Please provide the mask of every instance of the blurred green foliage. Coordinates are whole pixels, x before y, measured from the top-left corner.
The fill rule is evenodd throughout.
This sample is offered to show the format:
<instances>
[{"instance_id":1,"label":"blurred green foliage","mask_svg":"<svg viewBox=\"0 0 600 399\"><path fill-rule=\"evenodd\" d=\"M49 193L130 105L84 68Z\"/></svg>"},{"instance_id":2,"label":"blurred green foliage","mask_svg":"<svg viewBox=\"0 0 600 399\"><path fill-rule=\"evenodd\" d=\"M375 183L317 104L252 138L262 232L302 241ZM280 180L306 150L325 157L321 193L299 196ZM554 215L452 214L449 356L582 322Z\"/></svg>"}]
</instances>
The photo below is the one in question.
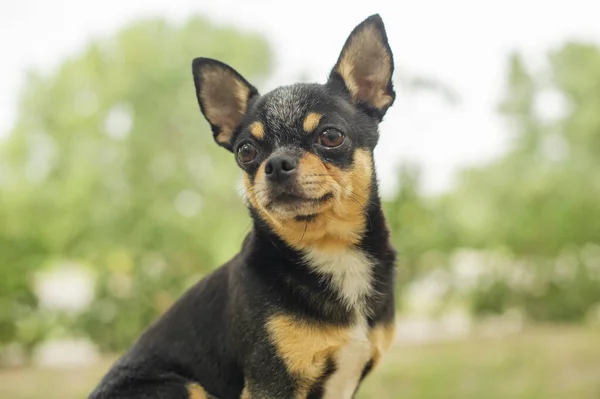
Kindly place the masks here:
<instances>
[{"instance_id":1,"label":"blurred green foliage","mask_svg":"<svg viewBox=\"0 0 600 399\"><path fill-rule=\"evenodd\" d=\"M213 57L229 63L258 83L269 74L273 62L270 50L263 37L212 24L207 19L196 18L179 27L160 20L147 20L127 28L111 38L93 41L82 53L67 60L55 71L43 71L30 75L21 97L18 119L10 137L2 148L0 186L0 343L25 338L18 322L36 313L36 298L31 291L34 272L63 260L74 261L89 267L97 277L97 297L90 309L71 326L89 335L105 349L119 349L131 342L143 327L165 308L190 284L235 253L249 224L237 187L239 172L228 153L214 144L209 127L202 118L196 102L191 71L191 60L198 56Z\"/></svg>"},{"instance_id":2,"label":"blurred green foliage","mask_svg":"<svg viewBox=\"0 0 600 399\"><path fill-rule=\"evenodd\" d=\"M478 247L490 245L507 245L517 254L557 256L566 244L582 245L592 242L600 242L600 115L597 111L600 105L600 53L597 47L579 44L568 44L549 55L549 70L529 72L520 56L512 57L506 97L499 110L507 117L513 136L511 149L507 154L485 167L465 170L456 191L446 198L449 214L453 216L466 245Z\"/></svg>"},{"instance_id":3,"label":"blurred green foliage","mask_svg":"<svg viewBox=\"0 0 600 399\"><path fill-rule=\"evenodd\" d=\"M30 73L20 99L18 118L9 138L0 146L0 345L17 341L29 350L46 337L70 331L92 338L104 351L122 350L186 288L236 253L250 222L240 198L239 174L231 155L214 144L209 128L198 110L191 75L191 60L197 56L214 57L230 64L257 85L270 73L273 62L268 42L255 34L216 25L197 17L178 27L161 20L146 20L129 27L110 38L95 40L82 52L65 61L57 70ZM529 71L519 55L512 56L505 98L500 108L514 137L507 153L488 164L463 170L454 189L438 197L426 197L421 193L419 168L406 165L399 170L400 190L384 204L399 256L399 286L405 286L437 269L453 270L452 257L460 248L471 248L492 254L479 262L484 271L466 292L448 280L447 294L464 297L475 314L502 313L516 306L536 320L582 321L600 300L600 112L600 50L595 46L571 43L550 54L548 71ZM76 263L89 270L95 278L95 298L82 314L74 315L41 309L33 289L36 274L65 262ZM545 113L543 103L563 105ZM496 253L502 253L502 267L496 267Z\"/></svg>"},{"instance_id":4,"label":"blurred green foliage","mask_svg":"<svg viewBox=\"0 0 600 399\"><path fill-rule=\"evenodd\" d=\"M529 71L521 56L516 54L511 57L505 98L500 107L512 135L508 152L488 164L462 170L454 190L435 198L424 198L419 193L419 169L405 168L399 175L402 188L396 198L387 204L396 246L400 249L405 268L403 276L407 282L432 269L423 255L433 249L442 253L441 261L432 267L449 266L451 251L462 248L472 248L484 251L501 251L510 257L508 264L501 273L485 272L485 278L470 293L469 302L475 313L501 313L512 307L522 308L534 320L582 321L600 302L600 112L600 50L596 46L578 43L568 43L549 54L547 70ZM521 285L514 281L516 273L521 273Z\"/></svg>"}]
</instances>

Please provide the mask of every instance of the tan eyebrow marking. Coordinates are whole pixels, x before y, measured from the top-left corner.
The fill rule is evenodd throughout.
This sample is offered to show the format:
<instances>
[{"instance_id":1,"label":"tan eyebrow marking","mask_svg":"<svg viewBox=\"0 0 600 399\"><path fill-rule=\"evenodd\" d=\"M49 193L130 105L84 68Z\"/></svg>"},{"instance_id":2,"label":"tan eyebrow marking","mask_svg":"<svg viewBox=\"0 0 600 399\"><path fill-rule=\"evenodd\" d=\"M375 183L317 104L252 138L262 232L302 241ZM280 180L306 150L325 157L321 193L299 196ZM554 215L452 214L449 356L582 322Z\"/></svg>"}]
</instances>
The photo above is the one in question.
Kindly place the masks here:
<instances>
[{"instance_id":1,"label":"tan eyebrow marking","mask_svg":"<svg viewBox=\"0 0 600 399\"><path fill-rule=\"evenodd\" d=\"M318 113L312 112L310 112L305 118L303 124L304 131L307 133L312 133L317 127L323 115Z\"/></svg>"},{"instance_id":2,"label":"tan eyebrow marking","mask_svg":"<svg viewBox=\"0 0 600 399\"><path fill-rule=\"evenodd\" d=\"M255 138L259 139L263 139L265 134L264 126L262 122L258 121L256 121L251 124L249 128L250 132Z\"/></svg>"}]
</instances>

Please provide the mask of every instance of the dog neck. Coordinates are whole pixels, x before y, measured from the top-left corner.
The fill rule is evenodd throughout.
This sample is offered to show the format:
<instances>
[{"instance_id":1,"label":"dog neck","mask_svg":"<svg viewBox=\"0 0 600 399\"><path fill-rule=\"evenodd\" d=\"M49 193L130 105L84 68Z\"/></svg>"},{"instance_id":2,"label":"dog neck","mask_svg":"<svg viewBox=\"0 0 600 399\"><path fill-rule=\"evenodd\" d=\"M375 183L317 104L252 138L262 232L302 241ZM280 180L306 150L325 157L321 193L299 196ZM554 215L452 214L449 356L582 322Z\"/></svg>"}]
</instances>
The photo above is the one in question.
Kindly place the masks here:
<instances>
[{"instance_id":1,"label":"dog neck","mask_svg":"<svg viewBox=\"0 0 600 399\"><path fill-rule=\"evenodd\" d=\"M394 269L395 253L389 242L389 231L381 207L380 200L376 192L373 192L362 216L366 221L364 228L357 241L345 247L318 246L297 248L278 235L257 213L251 210L255 222L253 230L248 236L244 245L249 258L248 266L269 289L270 293L285 306L299 310L306 316L319 320L323 319L345 323L361 318L368 317L378 305L377 292L387 292L388 288L381 285L393 281L392 274Z\"/></svg>"}]
</instances>

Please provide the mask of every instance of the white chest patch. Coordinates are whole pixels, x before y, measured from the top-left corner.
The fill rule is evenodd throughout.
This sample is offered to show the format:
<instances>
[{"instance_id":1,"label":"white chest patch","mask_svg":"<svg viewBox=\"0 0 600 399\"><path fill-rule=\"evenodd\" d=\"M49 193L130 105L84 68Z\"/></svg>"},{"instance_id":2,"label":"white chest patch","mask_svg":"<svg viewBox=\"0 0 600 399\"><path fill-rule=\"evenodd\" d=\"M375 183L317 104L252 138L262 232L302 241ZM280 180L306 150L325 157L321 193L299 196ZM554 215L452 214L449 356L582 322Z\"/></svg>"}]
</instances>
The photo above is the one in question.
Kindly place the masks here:
<instances>
[{"instance_id":1,"label":"white chest patch","mask_svg":"<svg viewBox=\"0 0 600 399\"><path fill-rule=\"evenodd\" d=\"M306 259L311 268L321 275L330 279L332 286L348 309L356 312L356 322L354 326L348 343L335 354L336 370L325 384L324 399L350 399L355 391L363 369L372 356L372 346L368 336L368 330L366 318L366 299L372 288L372 262L363 252L356 250L346 250L335 252L323 252L314 250L306 253Z\"/></svg>"},{"instance_id":2,"label":"white chest patch","mask_svg":"<svg viewBox=\"0 0 600 399\"><path fill-rule=\"evenodd\" d=\"M364 367L370 359L372 355L372 345L368 338L368 332L366 320L354 328L349 342L335 354L336 372L326 381L324 389L324 399L351 399L355 391Z\"/></svg>"},{"instance_id":3,"label":"white chest patch","mask_svg":"<svg viewBox=\"0 0 600 399\"><path fill-rule=\"evenodd\" d=\"M355 310L359 319L365 318L365 298L372 288L372 277L371 273L372 265L372 261L362 252L354 249L350 250L349 249L337 251L323 251L311 250L305 256L307 263L311 268L324 277L330 277L332 288L336 291L349 310Z\"/></svg>"}]
</instances>

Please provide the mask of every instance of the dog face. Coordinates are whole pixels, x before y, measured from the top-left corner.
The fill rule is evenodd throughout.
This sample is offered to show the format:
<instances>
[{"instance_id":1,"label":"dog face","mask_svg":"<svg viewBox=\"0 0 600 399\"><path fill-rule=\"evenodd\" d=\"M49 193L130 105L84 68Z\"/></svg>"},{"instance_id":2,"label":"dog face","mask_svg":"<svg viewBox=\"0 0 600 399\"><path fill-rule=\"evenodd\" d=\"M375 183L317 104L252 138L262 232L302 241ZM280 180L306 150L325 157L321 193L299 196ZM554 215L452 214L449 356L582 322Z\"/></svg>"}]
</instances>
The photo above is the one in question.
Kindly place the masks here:
<instances>
[{"instance_id":1,"label":"dog face","mask_svg":"<svg viewBox=\"0 0 600 399\"><path fill-rule=\"evenodd\" d=\"M257 90L232 68L216 60L201 58L193 60L193 72L197 95L201 110L211 126L216 142L234 153L237 164L243 171L247 198L253 214L264 222L289 244L295 248L348 246L356 243L365 229L366 207L376 187L372 155L378 140L378 125L395 98L392 82L393 60L382 20L377 14L368 18L354 29L347 40L326 84L298 84L278 88L262 97Z\"/></svg>"}]
</instances>

